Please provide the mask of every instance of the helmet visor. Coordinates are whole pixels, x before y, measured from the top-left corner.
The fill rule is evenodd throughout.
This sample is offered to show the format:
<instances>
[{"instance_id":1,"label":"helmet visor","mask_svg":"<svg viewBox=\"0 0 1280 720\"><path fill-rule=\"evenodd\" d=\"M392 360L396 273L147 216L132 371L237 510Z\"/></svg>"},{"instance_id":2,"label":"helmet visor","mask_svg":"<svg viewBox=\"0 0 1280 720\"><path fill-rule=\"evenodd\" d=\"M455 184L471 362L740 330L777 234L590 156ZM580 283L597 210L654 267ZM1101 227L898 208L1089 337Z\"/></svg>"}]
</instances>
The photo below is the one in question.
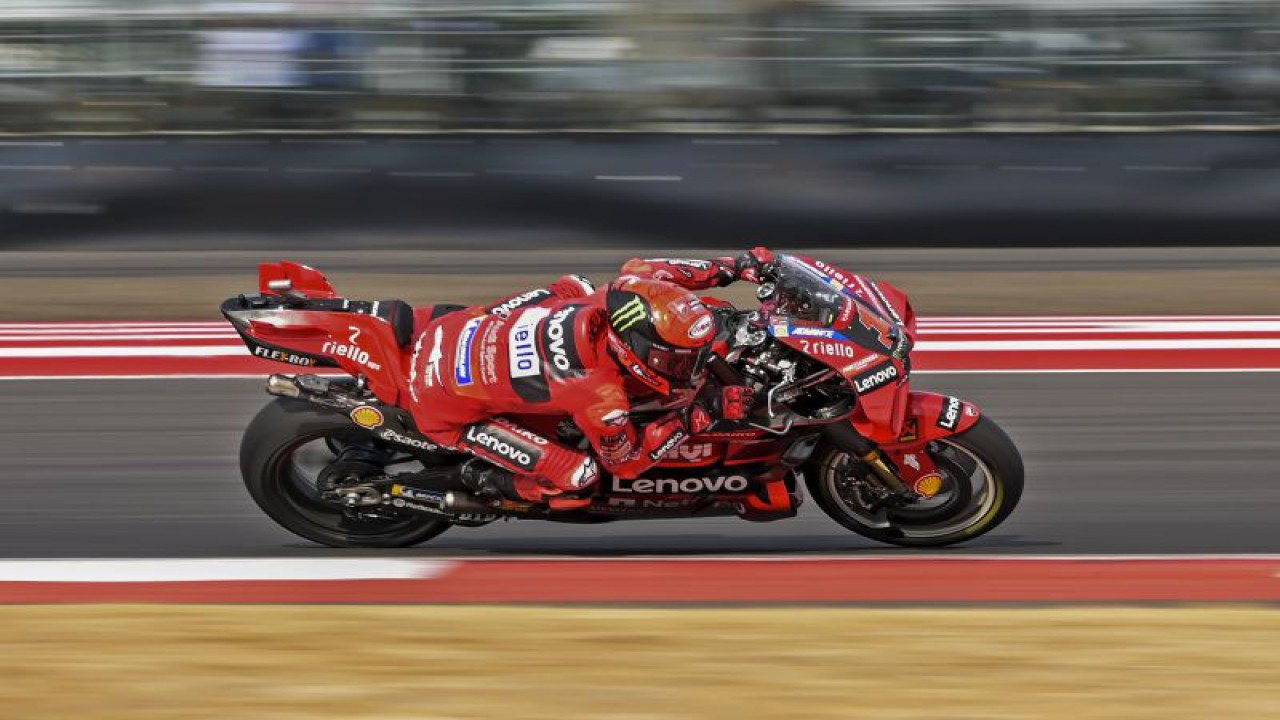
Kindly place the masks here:
<instances>
[{"instance_id":1,"label":"helmet visor","mask_svg":"<svg viewBox=\"0 0 1280 720\"><path fill-rule=\"evenodd\" d=\"M688 384L702 373L710 353L710 346L699 348L675 348L656 343L650 343L644 358L648 366L677 384Z\"/></svg>"}]
</instances>

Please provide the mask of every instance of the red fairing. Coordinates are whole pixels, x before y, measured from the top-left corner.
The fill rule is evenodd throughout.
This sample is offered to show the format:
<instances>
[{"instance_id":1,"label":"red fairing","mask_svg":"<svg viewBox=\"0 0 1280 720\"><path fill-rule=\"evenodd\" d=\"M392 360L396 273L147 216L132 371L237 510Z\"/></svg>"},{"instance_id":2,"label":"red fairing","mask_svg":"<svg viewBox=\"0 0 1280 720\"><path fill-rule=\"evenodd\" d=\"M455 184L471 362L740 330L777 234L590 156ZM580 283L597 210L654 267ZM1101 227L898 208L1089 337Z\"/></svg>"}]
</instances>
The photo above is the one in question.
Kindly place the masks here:
<instances>
[{"instance_id":1,"label":"red fairing","mask_svg":"<svg viewBox=\"0 0 1280 720\"><path fill-rule=\"evenodd\" d=\"M277 263L264 263L259 265L259 292L264 295L281 295L285 293L271 288L272 281L289 281L290 285L289 290L312 299L331 299L340 297L322 273L308 266L288 261Z\"/></svg>"},{"instance_id":2,"label":"red fairing","mask_svg":"<svg viewBox=\"0 0 1280 720\"><path fill-rule=\"evenodd\" d=\"M888 450L919 446L933 440L963 433L976 424L981 415L980 409L974 404L955 397L927 392L910 392L905 414L896 429L880 425L858 423L855 416L855 426L861 433Z\"/></svg>"},{"instance_id":3,"label":"red fairing","mask_svg":"<svg viewBox=\"0 0 1280 720\"><path fill-rule=\"evenodd\" d=\"M873 291L877 295L881 305L887 314L901 324L905 324L913 337L917 331L917 318L906 294L890 283L882 280L869 281Z\"/></svg>"},{"instance_id":4,"label":"red fairing","mask_svg":"<svg viewBox=\"0 0 1280 720\"><path fill-rule=\"evenodd\" d=\"M391 326L386 320L373 315L353 312L281 310L259 314L249 321L249 334L264 343L326 358L351 375L367 377L372 391L385 403L397 404L407 389L405 382L408 370Z\"/></svg>"}]
</instances>

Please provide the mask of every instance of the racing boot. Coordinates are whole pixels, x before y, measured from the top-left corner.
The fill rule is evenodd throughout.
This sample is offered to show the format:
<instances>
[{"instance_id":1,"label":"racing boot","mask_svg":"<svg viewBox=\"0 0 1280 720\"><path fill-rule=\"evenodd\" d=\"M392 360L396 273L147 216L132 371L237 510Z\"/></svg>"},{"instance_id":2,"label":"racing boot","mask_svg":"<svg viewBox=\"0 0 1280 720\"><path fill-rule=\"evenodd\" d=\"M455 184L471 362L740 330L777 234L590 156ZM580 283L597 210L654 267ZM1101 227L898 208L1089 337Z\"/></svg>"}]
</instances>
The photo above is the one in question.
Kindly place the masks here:
<instances>
[{"instance_id":1,"label":"racing boot","mask_svg":"<svg viewBox=\"0 0 1280 720\"><path fill-rule=\"evenodd\" d=\"M566 494L548 483L539 482L535 475L516 475L510 471L479 459L472 459L463 464L460 469L460 476L463 483L481 498L487 500L524 502L548 506L554 510L565 510L578 509L591 504L591 498Z\"/></svg>"},{"instance_id":2,"label":"racing boot","mask_svg":"<svg viewBox=\"0 0 1280 720\"><path fill-rule=\"evenodd\" d=\"M465 461L459 468L460 481L479 497L488 500L510 500L536 503L541 501L541 493L537 493L535 497L529 497L519 491L515 475L509 471L478 458Z\"/></svg>"}]
</instances>

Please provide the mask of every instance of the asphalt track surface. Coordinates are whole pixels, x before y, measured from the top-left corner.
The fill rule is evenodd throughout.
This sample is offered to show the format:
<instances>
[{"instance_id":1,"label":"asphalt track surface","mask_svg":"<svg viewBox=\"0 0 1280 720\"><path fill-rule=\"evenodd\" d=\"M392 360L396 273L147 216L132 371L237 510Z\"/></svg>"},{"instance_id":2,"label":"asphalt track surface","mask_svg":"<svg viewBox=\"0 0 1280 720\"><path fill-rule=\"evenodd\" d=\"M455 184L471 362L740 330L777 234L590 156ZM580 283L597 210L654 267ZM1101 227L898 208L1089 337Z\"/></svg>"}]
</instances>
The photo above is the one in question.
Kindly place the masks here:
<instances>
[{"instance_id":1,"label":"asphalt track surface","mask_svg":"<svg viewBox=\"0 0 1280 720\"><path fill-rule=\"evenodd\" d=\"M1273 244L1280 184L1280 135L1263 133L714 136L595 133L465 135L9 137L0 148L0 245L12 249L58 247L206 248L209 235L222 232L221 247L255 250L259 232L292 249L347 249L351 242L335 235L375 227L401 231L359 241L362 248L422 248L422 231L481 231L453 246L465 249L487 246L483 238L530 227L630 244L740 244L745 237L774 245L1047 246L1200 244L1220 239L1233 244Z\"/></svg>"},{"instance_id":2,"label":"asphalt track surface","mask_svg":"<svg viewBox=\"0 0 1280 720\"><path fill-rule=\"evenodd\" d=\"M226 249L219 238L208 240L208 250L113 250L108 247L81 250L5 251L0 257L0 278L125 278L198 277L208 275L246 275L251 277L258 263L281 256L325 270L336 283L344 273L472 274L477 275L524 273L534 278L555 277L566 272L613 274L624 260L637 255L693 257L741 253L753 242L751 235L728 247L667 249L644 246L609 247L584 236L551 235L534 230L497 236L459 235L452 242L495 243L495 249L448 249L450 242L442 236L430 237L431 249L407 250L290 250L279 245L273 235L250 235L255 250ZM1280 276L1280 247L1217 247L1121 248L801 248L797 250L872 276L914 271L1037 273L1128 271L1132 272L1269 270ZM365 234L357 244L377 245L379 236Z\"/></svg>"},{"instance_id":3,"label":"asphalt track surface","mask_svg":"<svg viewBox=\"0 0 1280 720\"><path fill-rule=\"evenodd\" d=\"M631 522L586 526L528 522L497 523L480 529L454 529L418 549L376 552L322 549L278 529L255 508L240 484L235 458L241 430L267 397L256 380L236 379L178 380L0 381L0 437L5 499L0 515L0 555L13 558L94 557L432 556L597 556L713 554L735 556L833 554L858 555L900 552L847 533L809 503L797 519L755 525L733 519ZM1280 457L1280 373L929 375L916 379L919 389L943 389L976 402L1003 425L1022 449L1029 474L1021 508L1002 527L954 552L1010 554L1265 553L1280 552L1280 489L1275 466Z\"/></svg>"}]
</instances>

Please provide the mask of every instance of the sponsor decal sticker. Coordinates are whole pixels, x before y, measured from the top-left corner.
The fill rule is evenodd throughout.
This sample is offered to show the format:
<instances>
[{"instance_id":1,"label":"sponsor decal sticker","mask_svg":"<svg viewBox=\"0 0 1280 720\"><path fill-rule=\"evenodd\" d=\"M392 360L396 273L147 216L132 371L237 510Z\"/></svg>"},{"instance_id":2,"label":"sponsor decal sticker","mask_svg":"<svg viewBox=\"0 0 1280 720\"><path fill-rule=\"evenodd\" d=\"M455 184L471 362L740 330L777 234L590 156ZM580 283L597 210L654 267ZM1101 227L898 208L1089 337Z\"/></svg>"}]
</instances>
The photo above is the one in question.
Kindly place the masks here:
<instances>
[{"instance_id":1,"label":"sponsor decal sticker","mask_svg":"<svg viewBox=\"0 0 1280 720\"><path fill-rule=\"evenodd\" d=\"M859 375L855 376L854 381L855 390L860 393L873 391L899 378L900 374L896 366L891 363L886 363L869 370Z\"/></svg>"},{"instance_id":2,"label":"sponsor decal sticker","mask_svg":"<svg viewBox=\"0 0 1280 720\"><path fill-rule=\"evenodd\" d=\"M750 482L746 477L739 475L724 476L675 478L663 478L659 479L641 478L630 480L614 478L612 492L638 494L662 494L742 492L748 489Z\"/></svg>"},{"instance_id":3,"label":"sponsor decal sticker","mask_svg":"<svg viewBox=\"0 0 1280 720\"><path fill-rule=\"evenodd\" d=\"M357 341L363 330L356 326L347 326L350 333L348 343L340 343L331 340L324 342L320 352L352 360L358 364L376 371L383 369L381 363L373 361L369 352L358 346Z\"/></svg>"},{"instance_id":4,"label":"sponsor decal sticker","mask_svg":"<svg viewBox=\"0 0 1280 720\"><path fill-rule=\"evenodd\" d=\"M713 325L713 316L707 315L693 324L688 333L688 338L696 340L706 337L711 332Z\"/></svg>"},{"instance_id":5,"label":"sponsor decal sticker","mask_svg":"<svg viewBox=\"0 0 1280 720\"><path fill-rule=\"evenodd\" d=\"M667 462L697 462L708 459L712 456L714 446L710 443L687 443L674 448L663 456L662 461Z\"/></svg>"},{"instance_id":6,"label":"sponsor decal sticker","mask_svg":"<svg viewBox=\"0 0 1280 720\"><path fill-rule=\"evenodd\" d=\"M851 280L838 268L822 261L814 261L816 267L829 277L845 285L852 285Z\"/></svg>"},{"instance_id":7,"label":"sponsor decal sticker","mask_svg":"<svg viewBox=\"0 0 1280 720\"><path fill-rule=\"evenodd\" d=\"M444 501L445 497L444 493L435 492L396 484L391 487L391 494L395 496L413 499L439 503Z\"/></svg>"},{"instance_id":8,"label":"sponsor decal sticker","mask_svg":"<svg viewBox=\"0 0 1280 720\"><path fill-rule=\"evenodd\" d=\"M938 427L948 430L955 430L961 415L962 402L958 398L952 397L948 397L943 409L936 423Z\"/></svg>"},{"instance_id":9,"label":"sponsor decal sticker","mask_svg":"<svg viewBox=\"0 0 1280 720\"><path fill-rule=\"evenodd\" d=\"M697 269L706 269L711 266L709 261L704 260L681 258L650 258L646 261L653 263L663 263L675 266L680 266L689 267Z\"/></svg>"},{"instance_id":10,"label":"sponsor decal sticker","mask_svg":"<svg viewBox=\"0 0 1280 720\"><path fill-rule=\"evenodd\" d=\"M914 484L914 490L921 495L927 498L932 497L938 493L943 487L944 481L941 475L937 473L930 473L916 480Z\"/></svg>"},{"instance_id":11,"label":"sponsor decal sticker","mask_svg":"<svg viewBox=\"0 0 1280 720\"><path fill-rule=\"evenodd\" d=\"M687 320L693 317L697 314L706 310L705 305L694 295L674 301L671 305L671 309L680 320Z\"/></svg>"},{"instance_id":12,"label":"sponsor decal sticker","mask_svg":"<svg viewBox=\"0 0 1280 720\"><path fill-rule=\"evenodd\" d=\"M409 500L398 497L396 497L391 500L390 504L394 507L398 508L415 510L421 512L436 514L444 514L440 509Z\"/></svg>"},{"instance_id":13,"label":"sponsor decal sticker","mask_svg":"<svg viewBox=\"0 0 1280 720\"><path fill-rule=\"evenodd\" d=\"M915 470L919 471L921 468L917 455L913 453L911 454L905 454L903 460L905 465Z\"/></svg>"},{"instance_id":14,"label":"sponsor decal sticker","mask_svg":"<svg viewBox=\"0 0 1280 720\"><path fill-rule=\"evenodd\" d=\"M536 341L536 325L551 312L544 308L534 308L519 315L513 324L508 336L509 373L512 378L534 377L541 373L542 365Z\"/></svg>"},{"instance_id":15,"label":"sponsor decal sticker","mask_svg":"<svg viewBox=\"0 0 1280 720\"><path fill-rule=\"evenodd\" d=\"M677 430L657 449L650 453L650 460L657 461L671 451L688 436L684 430Z\"/></svg>"},{"instance_id":16,"label":"sponsor decal sticker","mask_svg":"<svg viewBox=\"0 0 1280 720\"><path fill-rule=\"evenodd\" d=\"M870 287L881 304L890 315L896 324L901 325L905 324L899 314L880 289L877 283L871 281Z\"/></svg>"},{"instance_id":17,"label":"sponsor decal sticker","mask_svg":"<svg viewBox=\"0 0 1280 720\"><path fill-rule=\"evenodd\" d=\"M367 429L373 429L382 426L385 421L383 413L375 407L367 406L360 406L350 411L349 415L352 421L356 424Z\"/></svg>"},{"instance_id":18,"label":"sponsor decal sticker","mask_svg":"<svg viewBox=\"0 0 1280 720\"><path fill-rule=\"evenodd\" d=\"M496 362L498 350L497 334L502 323L494 322L488 325L481 339L479 354L480 369L482 383L486 385L495 385L498 381L498 372Z\"/></svg>"},{"instance_id":19,"label":"sponsor decal sticker","mask_svg":"<svg viewBox=\"0 0 1280 720\"><path fill-rule=\"evenodd\" d=\"M620 332L628 330L645 319L648 315L643 302L639 296L633 296L629 301L614 311L610 317L611 323L615 329Z\"/></svg>"},{"instance_id":20,"label":"sponsor decal sticker","mask_svg":"<svg viewBox=\"0 0 1280 720\"><path fill-rule=\"evenodd\" d=\"M800 340L799 342L805 352L812 354L840 358L852 358L858 355L854 345L841 341Z\"/></svg>"},{"instance_id":21,"label":"sponsor decal sticker","mask_svg":"<svg viewBox=\"0 0 1280 720\"><path fill-rule=\"evenodd\" d=\"M596 482L599 476L599 469L594 458L586 457L574 472L569 481L571 486L576 489L581 489Z\"/></svg>"},{"instance_id":22,"label":"sponsor decal sticker","mask_svg":"<svg viewBox=\"0 0 1280 720\"><path fill-rule=\"evenodd\" d=\"M790 326L788 330L788 335L796 337L809 337L831 339L838 337L842 337L838 333L831 329L799 326Z\"/></svg>"},{"instance_id":23,"label":"sponsor decal sticker","mask_svg":"<svg viewBox=\"0 0 1280 720\"><path fill-rule=\"evenodd\" d=\"M549 444L548 439L534 432L522 427L515 425L502 422L502 426L509 431L514 433L540 446L545 446Z\"/></svg>"},{"instance_id":24,"label":"sponsor decal sticker","mask_svg":"<svg viewBox=\"0 0 1280 720\"><path fill-rule=\"evenodd\" d=\"M898 437L898 442L903 443L916 441L919 437L918 422L917 418L907 418L904 422L900 433Z\"/></svg>"},{"instance_id":25,"label":"sponsor decal sticker","mask_svg":"<svg viewBox=\"0 0 1280 720\"><path fill-rule=\"evenodd\" d=\"M253 354L258 357L270 360L301 366L312 366L317 363L314 359L293 353L288 351L271 349L260 345L253 346Z\"/></svg>"},{"instance_id":26,"label":"sponsor decal sticker","mask_svg":"<svg viewBox=\"0 0 1280 720\"><path fill-rule=\"evenodd\" d=\"M443 356L442 344L443 336L443 328L438 326L433 336L433 344L428 357L426 385L432 386L441 382L439 363Z\"/></svg>"},{"instance_id":27,"label":"sponsor decal sticker","mask_svg":"<svg viewBox=\"0 0 1280 720\"><path fill-rule=\"evenodd\" d=\"M549 297L553 294L547 288L539 288L519 295L489 308L487 312L490 314L502 317L507 317L514 311L526 305L545 297Z\"/></svg>"},{"instance_id":28,"label":"sponsor decal sticker","mask_svg":"<svg viewBox=\"0 0 1280 720\"><path fill-rule=\"evenodd\" d=\"M471 364L471 352L474 338L483 319L478 317L470 320L465 324L461 332L455 351L454 368L456 384L460 386L472 385L473 379Z\"/></svg>"},{"instance_id":29,"label":"sponsor decal sticker","mask_svg":"<svg viewBox=\"0 0 1280 720\"><path fill-rule=\"evenodd\" d=\"M845 375L859 371L876 362L880 359L880 356L873 354L869 354L845 366L842 370Z\"/></svg>"},{"instance_id":30,"label":"sponsor decal sticker","mask_svg":"<svg viewBox=\"0 0 1280 720\"><path fill-rule=\"evenodd\" d=\"M548 354L551 364L557 373L564 374L580 367L572 341L573 319L581 306L570 306L555 311L546 321L544 331L545 335L544 346Z\"/></svg>"},{"instance_id":31,"label":"sponsor decal sticker","mask_svg":"<svg viewBox=\"0 0 1280 720\"><path fill-rule=\"evenodd\" d=\"M507 461L511 464L523 470L533 470L540 456L538 452L531 448L521 447L513 437L503 437L499 429L491 425L476 426L472 425L467 428L463 438L468 444L487 451L492 455Z\"/></svg>"},{"instance_id":32,"label":"sponsor decal sticker","mask_svg":"<svg viewBox=\"0 0 1280 720\"><path fill-rule=\"evenodd\" d=\"M379 435L380 439L418 449L430 451L438 450L439 446L425 439L408 436L399 433L392 429L388 428L382 431Z\"/></svg>"},{"instance_id":33,"label":"sponsor decal sticker","mask_svg":"<svg viewBox=\"0 0 1280 720\"><path fill-rule=\"evenodd\" d=\"M905 331L900 329L898 338L893 347L890 353L891 356L900 360L904 360L914 345L909 336Z\"/></svg>"}]
</instances>

